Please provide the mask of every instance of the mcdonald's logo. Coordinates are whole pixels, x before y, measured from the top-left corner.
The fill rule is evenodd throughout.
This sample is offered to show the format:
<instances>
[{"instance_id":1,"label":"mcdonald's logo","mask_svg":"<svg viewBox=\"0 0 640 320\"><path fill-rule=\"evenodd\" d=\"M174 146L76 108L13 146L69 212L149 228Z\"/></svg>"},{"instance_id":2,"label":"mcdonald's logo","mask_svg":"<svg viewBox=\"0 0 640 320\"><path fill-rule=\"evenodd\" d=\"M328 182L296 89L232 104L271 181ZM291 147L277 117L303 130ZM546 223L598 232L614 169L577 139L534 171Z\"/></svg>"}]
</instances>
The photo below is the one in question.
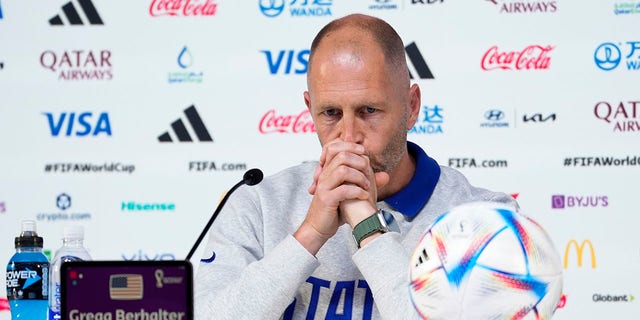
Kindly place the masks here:
<instances>
[{"instance_id":1,"label":"mcdonald's logo","mask_svg":"<svg viewBox=\"0 0 640 320\"><path fill-rule=\"evenodd\" d=\"M595 251L592 242L589 240L584 240L579 244L575 239L571 239L567 244L565 248L564 257L564 269L567 269L568 267L569 254L571 250L571 248L575 248L576 252L577 259L577 263L578 267L582 267L583 261L583 256L584 250L587 245L589 249L591 262L591 268L595 269L597 265L596 260Z\"/></svg>"}]
</instances>

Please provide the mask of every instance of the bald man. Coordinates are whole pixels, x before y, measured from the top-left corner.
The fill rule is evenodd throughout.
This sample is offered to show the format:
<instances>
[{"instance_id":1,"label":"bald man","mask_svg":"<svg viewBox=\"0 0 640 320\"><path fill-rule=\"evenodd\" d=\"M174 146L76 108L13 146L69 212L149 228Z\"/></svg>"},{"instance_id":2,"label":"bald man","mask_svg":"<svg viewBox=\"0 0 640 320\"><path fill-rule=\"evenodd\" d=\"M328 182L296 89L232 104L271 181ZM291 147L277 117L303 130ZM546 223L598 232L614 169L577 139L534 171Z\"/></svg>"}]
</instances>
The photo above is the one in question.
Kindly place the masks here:
<instances>
[{"instance_id":1,"label":"bald man","mask_svg":"<svg viewBox=\"0 0 640 320\"><path fill-rule=\"evenodd\" d=\"M413 127L420 112L421 94L417 84L411 85L402 40L393 28L383 20L365 15L350 15L331 22L320 31L312 42L304 100L312 116L322 148L320 160L289 168L267 178L257 186L240 188L231 198L211 231L205 255L208 259L199 266L196 282L196 319L420 319L409 297L409 258L421 236L434 219L454 206L471 201L497 201L517 206L511 197L471 186L461 173L451 168L440 166L417 145L407 141L407 131Z\"/></svg>"}]
</instances>

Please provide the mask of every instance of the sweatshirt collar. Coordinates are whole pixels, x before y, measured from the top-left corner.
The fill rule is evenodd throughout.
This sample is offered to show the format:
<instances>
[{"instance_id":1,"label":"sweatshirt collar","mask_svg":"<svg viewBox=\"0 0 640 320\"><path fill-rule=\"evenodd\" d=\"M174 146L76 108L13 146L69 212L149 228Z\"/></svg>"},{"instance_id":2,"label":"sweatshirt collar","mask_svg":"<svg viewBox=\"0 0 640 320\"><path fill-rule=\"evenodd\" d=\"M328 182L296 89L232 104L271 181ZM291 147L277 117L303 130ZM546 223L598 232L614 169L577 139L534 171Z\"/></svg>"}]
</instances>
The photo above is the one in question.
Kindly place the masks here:
<instances>
[{"instance_id":1,"label":"sweatshirt collar","mask_svg":"<svg viewBox=\"0 0 640 320\"><path fill-rule=\"evenodd\" d=\"M407 141L407 145L409 153L414 159L416 163L416 168L413 176L409 183L400 191L384 200L387 204L407 217L412 219L417 215L426 204L433 193L441 172L440 167L436 161L428 156L422 148L413 142Z\"/></svg>"}]
</instances>

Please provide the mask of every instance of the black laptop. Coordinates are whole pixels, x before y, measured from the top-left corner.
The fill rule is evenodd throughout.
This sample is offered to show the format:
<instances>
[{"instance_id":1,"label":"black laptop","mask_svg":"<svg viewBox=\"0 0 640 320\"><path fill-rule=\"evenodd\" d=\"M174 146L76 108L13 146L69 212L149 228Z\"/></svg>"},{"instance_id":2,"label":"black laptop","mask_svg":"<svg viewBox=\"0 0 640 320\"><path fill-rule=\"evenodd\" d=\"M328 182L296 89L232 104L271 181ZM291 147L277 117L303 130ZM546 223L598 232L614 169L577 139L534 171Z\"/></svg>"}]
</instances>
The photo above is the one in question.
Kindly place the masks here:
<instances>
[{"instance_id":1,"label":"black laptop","mask_svg":"<svg viewBox=\"0 0 640 320\"><path fill-rule=\"evenodd\" d=\"M80 319L160 319L193 320L193 270L190 261L76 261L63 263L61 267L61 320Z\"/></svg>"}]
</instances>

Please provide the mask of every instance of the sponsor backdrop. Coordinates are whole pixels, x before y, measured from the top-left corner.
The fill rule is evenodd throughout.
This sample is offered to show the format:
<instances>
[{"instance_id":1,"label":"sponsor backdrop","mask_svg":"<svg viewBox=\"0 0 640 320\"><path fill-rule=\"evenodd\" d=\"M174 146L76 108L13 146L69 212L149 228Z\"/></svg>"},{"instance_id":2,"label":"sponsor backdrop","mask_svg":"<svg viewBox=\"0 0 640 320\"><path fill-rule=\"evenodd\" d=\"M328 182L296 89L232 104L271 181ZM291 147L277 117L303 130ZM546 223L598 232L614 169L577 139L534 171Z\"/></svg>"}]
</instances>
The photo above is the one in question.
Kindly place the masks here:
<instances>
[{"instance_id":1,"label":"sponsor backdrop","mask_svg":"<svg viewBox=\"0 0 640 320\"><path fill-rule=\"evenodd\" d=\"M640 1L496 0L148 0L126 1L88 0L0 0L0 255L2 278L22 219L35 219L49 255L60 246L63 226L72 222L86 227L86 245L95 259L162 260L184 258L221 197L249 168L259 167L267 174L319 157L320 147L303 101L310 42L318 30L330 20L356 11L386 18L403 37L412 80L422 86L422 114L408 138L424 147L440 164L459 169L476 185L507 192L518 199L524 212L539 221L551 234L565 267L565 300L555 319L637 319L640 312L640 247L636 230L640 222L635 190L640 179ZM4 291L0 295L0 319L10 319Z\"/></svg>"}]
</instances>

